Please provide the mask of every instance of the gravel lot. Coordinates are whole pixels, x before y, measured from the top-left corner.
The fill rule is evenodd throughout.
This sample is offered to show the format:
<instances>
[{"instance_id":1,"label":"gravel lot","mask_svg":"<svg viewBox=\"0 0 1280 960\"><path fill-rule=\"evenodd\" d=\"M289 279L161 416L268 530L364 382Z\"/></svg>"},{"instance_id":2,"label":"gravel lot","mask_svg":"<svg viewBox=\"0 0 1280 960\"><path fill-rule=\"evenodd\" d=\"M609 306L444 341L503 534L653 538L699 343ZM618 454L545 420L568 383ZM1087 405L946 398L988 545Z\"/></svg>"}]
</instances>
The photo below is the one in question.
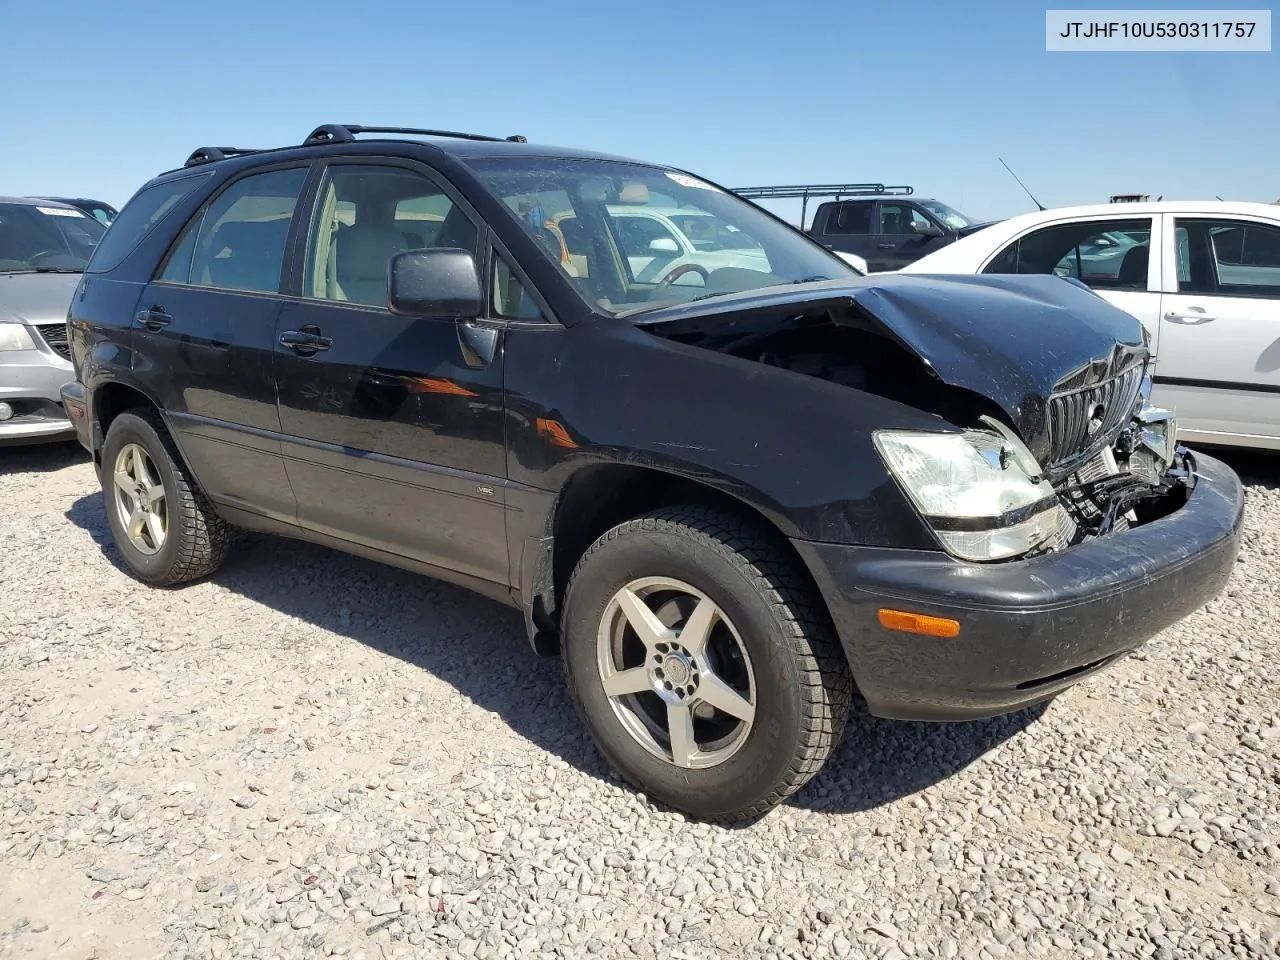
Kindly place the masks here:
<instances>
[{"instance_id":1,"label":"gravel lot","mask_svg":"<svg viewBox=\"0 0 1280 960\"><path fill-rule=\"evenodd\" d=\"M536 956L740 957L1267 957L1280 955L1280 605L1280 458L1231 458L1250 483L1247 543L1228 593L1124 662L1043 708L990 722L941 726L854 720L842 748L811 787L755 825L734 831L702 825L653 807L609 775L580 727L555 664L532 656L515 613L457 589L317 548L270 538L250 538L213 580L173 591L146 589L118 568L91 467L76 447L0 449L0 956L55 958Z\"/></svg>"}]
</instances>

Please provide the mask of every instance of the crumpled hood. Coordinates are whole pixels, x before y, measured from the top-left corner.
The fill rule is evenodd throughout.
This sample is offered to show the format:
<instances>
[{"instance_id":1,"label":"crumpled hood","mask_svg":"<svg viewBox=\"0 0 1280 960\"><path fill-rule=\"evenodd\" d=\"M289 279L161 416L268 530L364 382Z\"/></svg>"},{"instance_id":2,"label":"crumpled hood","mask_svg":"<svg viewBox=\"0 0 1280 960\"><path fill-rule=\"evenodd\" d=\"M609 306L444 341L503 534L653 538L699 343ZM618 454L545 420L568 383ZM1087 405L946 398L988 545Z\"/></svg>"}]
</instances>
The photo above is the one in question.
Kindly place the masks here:
<instances>
[{"instance_id":1,"label":"crumpled hood","mask_svg":"<svg viewBox=\"0 0 1280 960\"><path fill-rule=\"evenodd\" d=\"M34 325L61 322L65 322L81 274L41 273L22 273L6 274L0 273L0 322L21 322Z\"/></svg>"},{"instance_id":2,"label":"crumpled hood","mask_svg":"<svg viewBox=\"0 0 1280 960\"><path fill-rule=\"evenodd\" d=\"M831 309L836 322L865 324L867 316L884 332L917 355L940 380L990 399L1004 411L1034 454L1043 460L1049 452L1048 399L1057 386L1079 387L1105 380L1147 352L1143 326L1135 317L1105 301L1079 282L1048 275L945 276L887 273L854 280L827 281L767 288L654 310L631 318L640 326L668 323L708 325L748 313L775 312L783 316Z\"/></svg>"}]
</instances>

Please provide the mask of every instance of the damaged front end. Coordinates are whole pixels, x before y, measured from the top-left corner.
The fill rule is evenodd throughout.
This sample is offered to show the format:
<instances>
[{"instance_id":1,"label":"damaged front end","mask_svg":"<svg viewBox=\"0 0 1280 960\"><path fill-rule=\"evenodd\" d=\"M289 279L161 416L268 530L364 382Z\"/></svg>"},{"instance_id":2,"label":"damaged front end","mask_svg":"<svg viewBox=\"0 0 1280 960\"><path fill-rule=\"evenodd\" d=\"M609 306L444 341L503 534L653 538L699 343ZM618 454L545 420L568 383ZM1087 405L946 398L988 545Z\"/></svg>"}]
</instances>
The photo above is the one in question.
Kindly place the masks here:
<instances>
[{"instance_id":1,"label":"damaged front end","mask_svg":"<svg viewBox=\"0 0 1280 960\"><path fill-rule=\"evenodd\" d=\"M1016 431L999 417L982 413L971 428L955 434L885 429L875 431L874 442L885 464L947 551L964 560L983 562L1028 558L1057 551L1150 522L1179 509L1194 486L1194 472L1186 450L1177 444L1175 414L1150 404L1150 380L1144 359L1138 367L1134 393L1115 388L1125 377L1109 379L1084 392L1091 398L1104 391L1125 404L1122 413L1108 416L1105 404L1092 402L1082 425L1086 445L1067 449L1063 458L1043 467ZM1057 433L1065 427L1055 419L1063 414L1050 412L1050 427ZM1077 406L1074 396L1071 404L1050 404L1051 409Z\"/></svg>"},{"instance_id":2,"label":"damaged front end","mask_svg":"<svg viewBox=\"0 0 1280 960\"><path fill-rule=\"evenodd\" d=\"M1176 414L1150 404L1151 378L1145 360L1138 369L1136 392L1118 391L1125 404L1123 416L1107 418L1104 404L1094 403L1084 423L1091 435L1086 454L1042 468L1009 425L987 414L979 419L989 431L1004 438L999 455L987 457L991 470L1016 469L1026 476L1026 483L1044 494L1039 500L998 517L969 520L974 529L967 544L956 544L943 523L926 516L950 551L967 560L1021 559L1063 550L1087 541L1140 526L1176 511L1184 504L1195 484L1194 467L1186 448L1178 444ZM982 527L989 531L1022 531L1025 535L1007 544L1003 550L979 550L979 536ZM1090 393L1111 390L1125 379L1123 375L1100 385ZM1051 411L1050 427L1059 427ZM890 469L903 478L891 462Z\"/></svg>"},{"instance_id":3,"label":"damaged front end","mask_svg":"<svg viewBox=\"0 0 1280 960\"><path fill-rule=\"evenodd\" d=\"M1077 469L1061 479L1055 487L1068 520L1056 549L1139 525L1169 514L1184 503L1196 480L1187 449L1177 444L1177 425L1175 412L1150 405L1151 375L1144 371L1138 394L1130 415L1111 439Z\"/></svg>"},{"instance_id":4,"label":"damaged front end","mask_svg":"<svg viewBox=\"0 0 1280 960\"><path fill-rule=\"evenodd\" d=\"M1049 276L934 277L888 274L854 284L816 283L797 290L772 290L656 310L639 322L657 335L837 383L904 403L939 417L940 430L903 430L885 422L870 433L881 460L945 549L957 558L978 562L1022 559L1053 552L1151 522L1182 507L1196 479L1187 451L1177 445L1175 414L1150 405L1152 362L1141 323L1082 286Z\"/></svg>"}]
</instances>

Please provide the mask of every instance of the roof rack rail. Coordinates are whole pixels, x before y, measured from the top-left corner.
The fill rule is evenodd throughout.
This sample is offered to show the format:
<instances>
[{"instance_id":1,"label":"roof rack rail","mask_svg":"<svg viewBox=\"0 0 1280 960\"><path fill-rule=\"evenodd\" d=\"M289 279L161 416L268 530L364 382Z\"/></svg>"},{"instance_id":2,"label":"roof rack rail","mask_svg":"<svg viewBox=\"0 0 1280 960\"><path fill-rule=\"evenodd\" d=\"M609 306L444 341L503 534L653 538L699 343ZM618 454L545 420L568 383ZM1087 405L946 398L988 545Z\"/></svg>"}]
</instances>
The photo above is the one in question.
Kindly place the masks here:
<instances>
[{"instance_id":1,"label":"roof rack rail","mask_svg":"<svg viewBox=\"0 0 1280 960\"><path fill-rule=\"evenodd\" d=\"M195 150L184 163L184 167L189 167L205 163L216 162L235 156L244 155L261 152L261 149L251 148L221 147L200 147Z\"/></svg>"},{"instance_id":2,"label":"roof rack rail","mask_svg":"<svg viewBox=\"0 0 1280 960\"><path fill-rule=\"evenodd\" d=\"M303 142L302 146L313 146L334 143L353 142L357 133L392 133L442 137L493 142L515 142L524 143L528 141L523 135L513 135L504 138L463 132L420 128L371 126L347 124L325 124L316 128Z\"/></svg>"},{"instance_id":3,"label":"roof rack rail","mask_svg":"<svg viewBox=\"0 0 1280 960\"><path fill-rule=\"evenodd\" d=\"M821 184L735 188L731 191L746 199L752 200L768 198L802 198L800 226L804 228L808 202L811 197L833 197L838 201L844 197L865 196L904 196L914 193L913 187L905 185L886 186L882 183L853 183L849 184Z\"/></svg>"},{"instance_id":4,"label":"roof rack rail","mask_svg":"<svg viewBox=\"0 0 1280 960\"><path fill-rule=\"evenodd\" d=\"M855 184L831 184L757 187L736 188L732 191L747 199L825 196L834 196L838 199L845 196L880 195L911 195L914 191L911 186L887 186L881 183L859 183Z\"/></svg>"}]
</instances>

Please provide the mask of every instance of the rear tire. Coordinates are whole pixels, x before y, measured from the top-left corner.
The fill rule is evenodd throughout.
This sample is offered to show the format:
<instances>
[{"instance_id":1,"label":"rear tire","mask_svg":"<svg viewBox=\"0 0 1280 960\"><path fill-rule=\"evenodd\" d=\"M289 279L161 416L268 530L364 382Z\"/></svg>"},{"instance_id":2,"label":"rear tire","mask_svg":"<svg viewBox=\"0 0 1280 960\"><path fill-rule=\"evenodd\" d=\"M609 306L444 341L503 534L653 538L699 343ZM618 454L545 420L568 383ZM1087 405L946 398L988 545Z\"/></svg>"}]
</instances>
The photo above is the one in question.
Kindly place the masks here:
<instances>
[{"instance_id":1,"label":"rear tire","mask_svg":"<svg viewBox=\"0 0 1280 960\"><path fill-rule=\"evenodd\" d=\"M815 776L839 741L850 709L852 682L844 654L808 574L769 530L728 513L701 506L662 509L620 524L602 535L580 559L567 587L562 625L564 665L571 694L604 757L626 780L656 800L700 819L730 822L759 818Z\"/></svg>"},{"instance_id":2,"label":"rear tire","mask_svg":"<svg viewBox=\"0 0 1280 960\"><path fill-rule=\"evenodd\" d=\"M113 418L103 446L100 477L108 520L115 544L131 574L154 586L168 586L205 577L219 567L228 552L233 532L195 485L158 411L150 408L133 408Z\"/></svg>"}]
</instances>

